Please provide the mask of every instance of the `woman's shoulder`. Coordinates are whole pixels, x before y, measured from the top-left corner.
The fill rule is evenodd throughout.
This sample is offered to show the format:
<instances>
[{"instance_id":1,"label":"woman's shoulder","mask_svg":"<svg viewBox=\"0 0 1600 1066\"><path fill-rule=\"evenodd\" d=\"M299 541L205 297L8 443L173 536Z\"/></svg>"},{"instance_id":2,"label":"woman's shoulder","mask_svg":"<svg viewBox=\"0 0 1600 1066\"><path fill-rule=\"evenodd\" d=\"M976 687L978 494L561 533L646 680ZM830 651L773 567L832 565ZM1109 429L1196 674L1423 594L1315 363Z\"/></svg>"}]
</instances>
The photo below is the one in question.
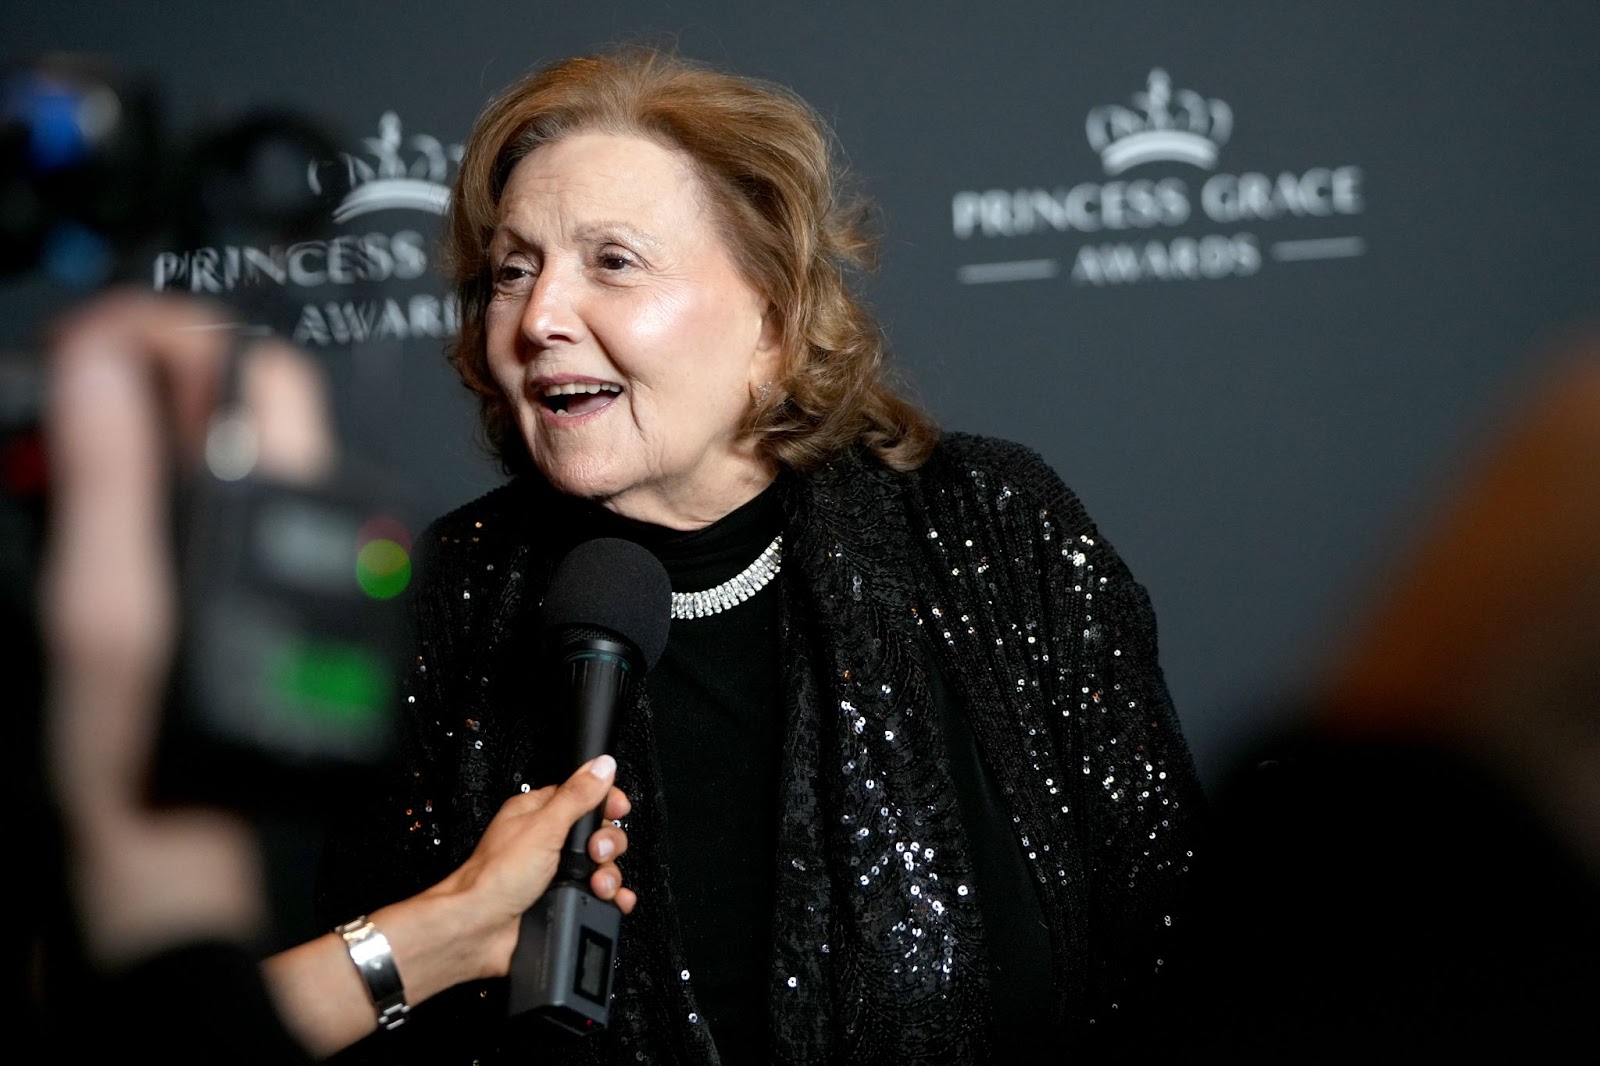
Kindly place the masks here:
<instances>
[{"instance_id":1,"label":"woman's shoulder","mask_svg":"<svg viewBox=\"0 0 1600 1066\"><path fill-rule=\"evenodd\" d=\"M424 537L437 542L442 538L448 541L461 536L482 538L507 529L527 510L527 488L520 479L514 479L503 483L462 504L432 519L424 528Z\"/></svg>"},{"instance_id":2,"label":"woman's shoulder","mask_svg":"<svg viewBox=\"0 0 1600 1066\"><path fill-rule=\"evenodd\" d=\"M502 552L517 542L529 507L527 487L514 478L432 519L423 529L417 542L416 559L427 571L436 571L487 554Z\"/></svg>"},{"instance_id":3,"label":"woman's shoulder","mask_svg":"<svg viewBox=\"0 0 1600 1066\"><path fill-rule=\"evenodd\" d=\"M1077 495L1037 449L1014 440L960 431L945 431L928 462L918 471L923 480L947 489L958 487L966 491L994 494L997 500L1017 497L1086 522L1087 516Z\"/></svg>"},{"instance_id":4,"label":"woman's shoulder","mask_svg":"<svg viewBox=\"0 0 1600 1066\"><path fill-rule=\"evenodd\" d=\"M962 431L945 430L934 448L934 457L957 462L978 463L990 468L1024 470L1039 468L1054 475L1049 466L1038 451L1032 447L1014 440Z\"/></svg>"}]
</instances>

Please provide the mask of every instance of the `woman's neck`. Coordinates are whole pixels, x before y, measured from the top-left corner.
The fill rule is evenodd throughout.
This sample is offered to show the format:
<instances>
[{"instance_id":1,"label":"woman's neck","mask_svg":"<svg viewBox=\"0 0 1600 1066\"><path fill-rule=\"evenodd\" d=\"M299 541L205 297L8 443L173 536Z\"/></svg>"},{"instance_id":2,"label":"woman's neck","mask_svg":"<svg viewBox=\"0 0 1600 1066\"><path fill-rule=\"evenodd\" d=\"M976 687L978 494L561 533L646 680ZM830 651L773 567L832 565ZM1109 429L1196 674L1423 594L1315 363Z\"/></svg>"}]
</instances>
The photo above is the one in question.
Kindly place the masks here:
<instances>
[{"instance_id":1,"label":"woman's neck","mask_svg":"<svg viewBox=\"0 0 1600 1066\"><path fill-rule=\"evenodd\" d=\"M746 504L772 484L778 469L770 462L750 456L714 478L699 478L693 483L659 485L595 500L602 507L624 519L681 531L689 531L705 528Z\"/></svg>"}]
</instances>

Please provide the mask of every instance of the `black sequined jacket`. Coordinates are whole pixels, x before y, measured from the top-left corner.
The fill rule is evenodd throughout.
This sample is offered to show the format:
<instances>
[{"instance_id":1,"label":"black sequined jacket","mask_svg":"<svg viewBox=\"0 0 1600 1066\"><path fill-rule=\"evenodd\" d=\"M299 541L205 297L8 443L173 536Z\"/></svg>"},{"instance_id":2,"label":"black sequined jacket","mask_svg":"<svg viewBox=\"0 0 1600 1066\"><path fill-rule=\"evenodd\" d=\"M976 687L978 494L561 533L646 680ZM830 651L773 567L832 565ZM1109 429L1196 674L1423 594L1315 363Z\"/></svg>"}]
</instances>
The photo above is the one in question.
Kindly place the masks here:
<instances>
[{"instance_id":1,"label":"black sequined jacket","mask_svg":"<svg viewBox=\"0 0 1600 1066\"><path fill-rule=\"evenodd\" d=\"M939 719L928 706L929 657L952 688L1005 805L1049 924L1056 1016L1027 1019L1070 1061L1134 1054L1159 1026L1159 977L1177 949L1203 798L1158 662L1155 624L1149 598L1058 476L1032 451L1006 441L949 433L921 469L899 474L856 454L789 481L785 496L785 552L780 578L786 724L770 1008L777 1063L986 1062L989 1017L983 929ZM409 734L402 783L329 851L322 915L332 923L430 885L463 860L502 800L524 785L561 779L570 769L554 723L538 712L528 619L578 527L562 517L575 505L537 481L516 480L440 519L424 537L416 611L421 646L406 692ZM506 1020L504 980L458 987L421 1006L403 1029L370 1037L345 1057L432 1062L716 1063L677 944L668 874L651 825L657 792L647 695L640 692L618 738L619 783L635 801L625 875L642 903L626 921L610 1028L570 1039L527 1017Z\"/></svg>"}]
</instances>

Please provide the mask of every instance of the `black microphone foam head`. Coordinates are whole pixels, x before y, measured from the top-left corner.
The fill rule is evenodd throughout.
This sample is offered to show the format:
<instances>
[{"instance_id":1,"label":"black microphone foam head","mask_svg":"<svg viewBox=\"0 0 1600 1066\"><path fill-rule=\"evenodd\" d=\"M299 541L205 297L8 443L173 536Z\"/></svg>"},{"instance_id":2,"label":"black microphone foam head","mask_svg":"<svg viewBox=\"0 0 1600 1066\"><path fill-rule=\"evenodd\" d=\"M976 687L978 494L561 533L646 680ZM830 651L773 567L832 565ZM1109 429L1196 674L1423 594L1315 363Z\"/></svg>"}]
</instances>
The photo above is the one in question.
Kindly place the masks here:
<instances>
[{"instance_id":1,"label":"black microphone foam head","mask_svg":"<svg viewBox=\"0 0 1600 1066\"><path fill-rule=\"evenodd\" d=\"M542 625L547 638L571 627L597 627L631 643L643 655L646 670L654 667L666 644L671 615L671 586L666 570L653 553L634 542L618 538L598 538L583 542L571 550L557 566L542 608Z\"/></svg>"}]
</instances>

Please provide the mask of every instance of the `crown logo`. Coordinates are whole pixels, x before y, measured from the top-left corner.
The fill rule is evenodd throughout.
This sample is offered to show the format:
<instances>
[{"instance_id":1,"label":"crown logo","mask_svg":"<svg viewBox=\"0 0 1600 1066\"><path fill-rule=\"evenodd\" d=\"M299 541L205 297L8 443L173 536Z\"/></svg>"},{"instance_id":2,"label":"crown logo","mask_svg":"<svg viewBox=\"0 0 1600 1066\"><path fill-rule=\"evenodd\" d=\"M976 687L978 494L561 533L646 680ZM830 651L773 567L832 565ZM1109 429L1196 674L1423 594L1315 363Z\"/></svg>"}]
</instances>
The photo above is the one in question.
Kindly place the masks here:
<instances>
[{"instance_id":1,"label":"crown logo","mask_svg":"<svg viewBox=\"0 0 1600 1066\"><path fill-rule=\"evenodd\" d=\"M447 145L426 133L403 137L400 119L393 111L384 113L378 122L379 136L363 138L367 156L341 153L345 183L348 191L333 211L333 221L342 223L371 212L390 209L414 209L442 215L448 204L453 170L460 165L464 149L460 143ZM308 163L307 181L314 194L323 194L323 168L337 165L328 160Z\"/></svg>"},{"instance_id":2,"label":"crown logo","mask_svg":"<svg viewBox=\"0 0 1600 1066\"><path fill-rule=\"evenodd\" d=\"M1228 140L1232 129L1232 109L1220 99L1208 99L1189 89L1173 91L1167 72L1155 67L1149 74L1147 90L1131 95L1132 107L1105 105L1091 109L1085 122L1089 144L1100 155L1106 173L1113 176L1140 164L1157 161L1183 162L1209 170L1215 165L1220 147Z\"/></svg>"}]
</instances>

